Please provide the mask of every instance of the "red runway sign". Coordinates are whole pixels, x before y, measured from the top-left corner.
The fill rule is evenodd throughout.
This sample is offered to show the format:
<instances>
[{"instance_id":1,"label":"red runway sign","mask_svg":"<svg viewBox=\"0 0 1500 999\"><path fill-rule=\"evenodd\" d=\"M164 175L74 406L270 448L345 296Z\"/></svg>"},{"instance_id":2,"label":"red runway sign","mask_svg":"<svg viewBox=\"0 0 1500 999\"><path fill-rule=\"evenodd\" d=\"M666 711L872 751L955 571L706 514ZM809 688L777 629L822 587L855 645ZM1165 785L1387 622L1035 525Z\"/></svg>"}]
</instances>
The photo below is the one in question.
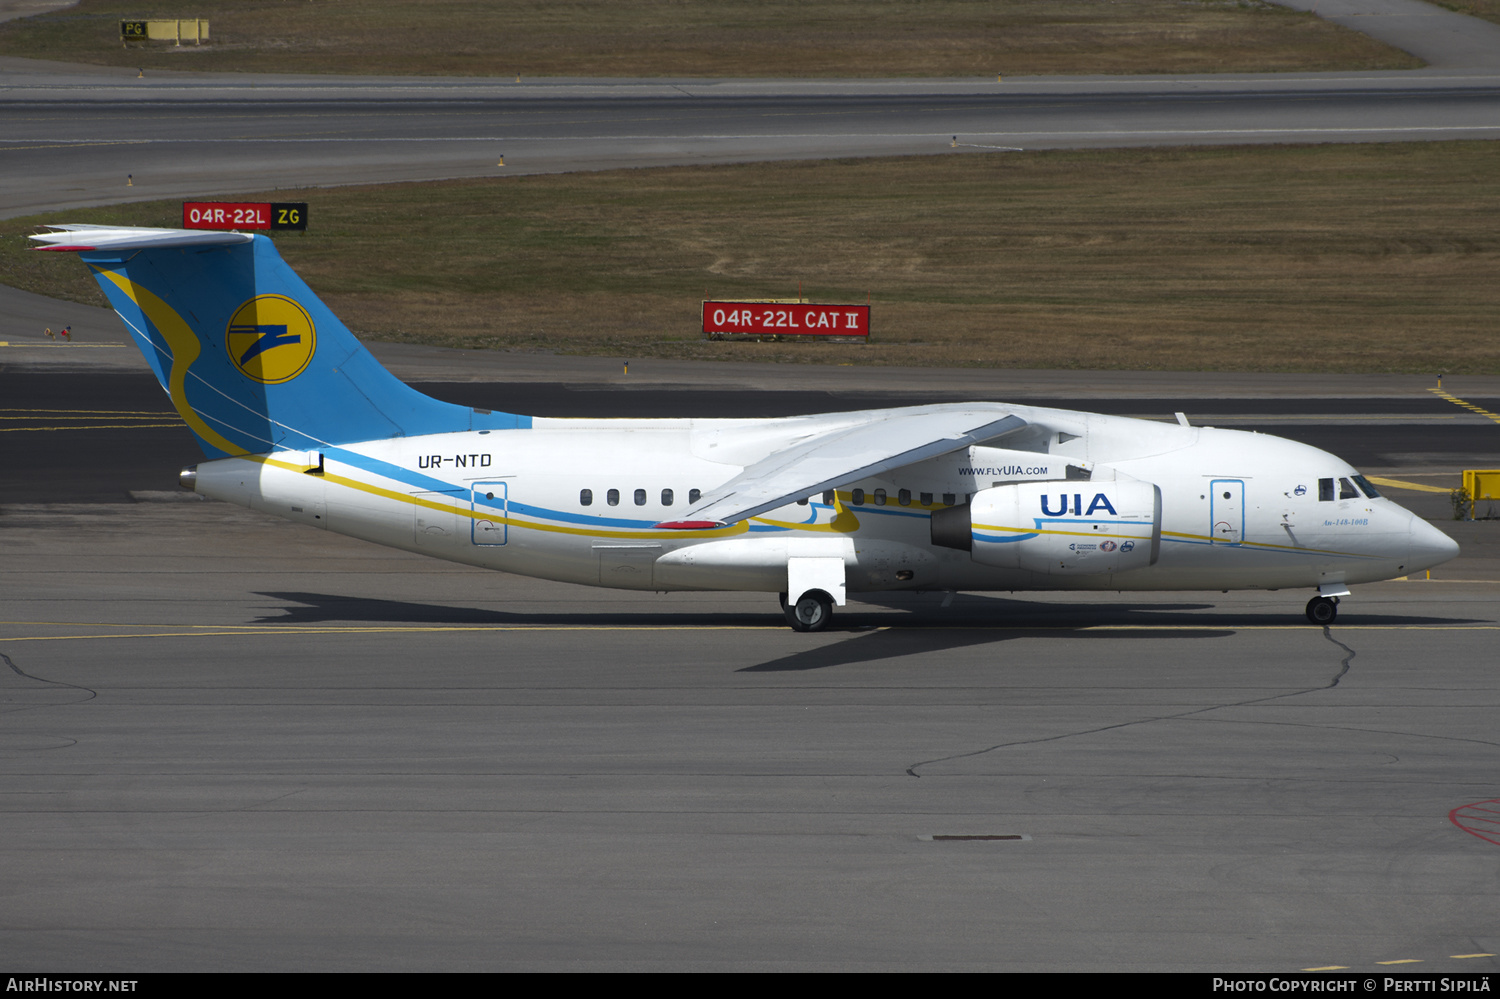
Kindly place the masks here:
<instances>
[{"instance_id":1,"label":"red runway sign","mask_svg":"<svg viewBox=\"0 0 1500 999\"><path fill-rule=\"evenodd\" d=\"M707 301L703 303L703 333L710 334L835 336L869 337L869 306Z\"/></svg>"},{"instance_id":2,"label":"red runway sign","mask_svg":"<svg viewBox=\"0 0 1500 999\"><path fill-rule=\"evenodd\" d=\"M307 203L241 203L219 202L185 202L183 206L183 227L189 229L234 230L280 230L285 229L302 230L306 229Z\"/></svg>"}]
</instances>

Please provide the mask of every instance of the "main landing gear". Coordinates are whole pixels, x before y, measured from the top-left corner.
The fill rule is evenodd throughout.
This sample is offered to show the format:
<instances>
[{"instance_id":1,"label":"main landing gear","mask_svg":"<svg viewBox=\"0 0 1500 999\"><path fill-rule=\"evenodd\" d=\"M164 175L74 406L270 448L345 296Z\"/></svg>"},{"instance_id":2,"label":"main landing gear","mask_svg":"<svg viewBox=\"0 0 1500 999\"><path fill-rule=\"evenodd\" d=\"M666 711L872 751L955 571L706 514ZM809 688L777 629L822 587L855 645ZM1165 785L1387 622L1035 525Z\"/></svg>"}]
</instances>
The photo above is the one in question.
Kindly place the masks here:
<instances>
[{"instance_id":1,"label":"main landing gear","mask_svg":"<svg viewBox=\"0 0 1500 999\"><path fill-rule=\"evenodd\" d=\"M799 597L795 604L791 603L787 593L780 594L780 602L788 624L797 632L817 632L825 629L832 617L833 599L823 590L810 590Z\"/></svg>"},{"instance_id":2,"label":"main landing gear","mask_svg":"<svg viewBox=\"0 0 1500 999\"><path fill-rule=\"evenodd\" d=\"M1308 603L1306 609L1306 615L1309 621L1316 625L1324 626L1332 623L1336 620L1339 597L1325 597L1320 595L1312 598Z\"/></svg>"}]
</instances>

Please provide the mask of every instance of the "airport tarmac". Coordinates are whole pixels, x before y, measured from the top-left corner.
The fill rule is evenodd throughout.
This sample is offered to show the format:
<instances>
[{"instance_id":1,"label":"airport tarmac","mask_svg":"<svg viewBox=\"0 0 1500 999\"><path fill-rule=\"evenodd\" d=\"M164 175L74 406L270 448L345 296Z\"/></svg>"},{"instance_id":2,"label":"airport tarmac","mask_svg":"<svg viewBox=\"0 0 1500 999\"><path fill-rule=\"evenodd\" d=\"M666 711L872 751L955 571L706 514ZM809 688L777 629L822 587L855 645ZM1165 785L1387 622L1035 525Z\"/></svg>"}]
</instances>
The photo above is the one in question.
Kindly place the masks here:
<instances>
[{"instance_id":1,"label":"airport tarmac","mask_svg":"<svg viewBox=\"0 0 1500 999\"><path fill-rule=\"evenodd\" d=\"M78 352L62 368L15 364L0 370L0 393L33 409L140 408L139 425L76 431L23 418L2 436L8 475L0 511L1 869L9 903L0 917L0 951L28 970L914 969L1272 971L1341 966L1362 972L1496 970L1499 945L1495 891L1500 839L1483 825L1500 799L1493 643L1500 634L1500 522L1445 522L1446 493L1392 493L1458 538L1465 554L1427 578L1359 586L1326 632L1301 617L1307 593L959 594L853 600L823 635L789 632L769 594L629 594L509 577L386 550L198 498L164 484L193 447L156 387L141 370L81 369ZM1495 422L1436 398L1420 386L1332 379L1323 400L1304 392L1195 399L1226 417L1335 434L1386 460L1369 471L1446 485L1472 448L1500 434ZM685 392L676 368L619 389L584 375L560 381L431 381L434 392L492 394L567 411L694 412L707 405L826 408L900 392L902 372L862 371L859 389ZM1054 397L1089 400L1090 372L1050 374ZM450 352L403 348L407 367L443 377ZM1104 407L1146 413L1185 398L1116 395ZM157 465L162 482L139 483L127 477Z\"/></svg>"}]
</instances>

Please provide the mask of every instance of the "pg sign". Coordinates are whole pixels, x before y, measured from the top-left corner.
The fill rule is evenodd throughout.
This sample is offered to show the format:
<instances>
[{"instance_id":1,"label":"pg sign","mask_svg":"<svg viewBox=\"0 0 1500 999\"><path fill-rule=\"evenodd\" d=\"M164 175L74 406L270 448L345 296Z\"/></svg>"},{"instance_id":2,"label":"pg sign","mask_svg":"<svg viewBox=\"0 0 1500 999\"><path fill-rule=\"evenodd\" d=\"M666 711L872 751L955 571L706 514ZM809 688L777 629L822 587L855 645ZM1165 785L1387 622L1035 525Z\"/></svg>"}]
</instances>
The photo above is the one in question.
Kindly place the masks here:
<instances>
[{"instance_id":1,"label":"pg sign","mask_svg":"<svg viewBox=\"0 0 1500 999\"><path fill-rule=\"evenodd\" d=\"M703 334L710 336L735 335L766 336L812 336L868 338L870 306L772 302L734 302L704 301L702 310Z\"/></svg>"},{"instance_id":2,"label":"pg sign","mask_svg":"<svg viewBox=\"0 0 1500 999\"><path fill-rule=\"evenodd\" d=\"M220 202L185 202L183 206L183 228L192 229L234 230L305 230L307 225L308 203L242 203Z\"/></svg>"}]
</instances>

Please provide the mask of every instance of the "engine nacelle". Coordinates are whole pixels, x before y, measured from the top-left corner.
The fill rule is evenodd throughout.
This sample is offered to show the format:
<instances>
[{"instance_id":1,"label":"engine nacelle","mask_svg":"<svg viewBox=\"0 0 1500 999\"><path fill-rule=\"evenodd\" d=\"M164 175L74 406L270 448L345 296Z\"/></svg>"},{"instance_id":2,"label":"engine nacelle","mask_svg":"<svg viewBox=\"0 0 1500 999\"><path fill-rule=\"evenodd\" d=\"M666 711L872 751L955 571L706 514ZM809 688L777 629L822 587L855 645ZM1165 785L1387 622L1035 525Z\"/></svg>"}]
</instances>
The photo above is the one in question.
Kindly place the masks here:
<instances>
[{"instance_id":1,"label":"engine nacelle","mask_svg":"<svg viewBox=\"0 0 1500 999\"><path fill-rule=\"evenodd\" d=\"M1114 574L1155 564L1160 550L1161 516L1160 488L1140 480L1074 481L1012 483L976 492L968 504L935 511L931 519L933 544L969 551L974 561L987 565L1050 574Z\"/></svg>"}]
</instances>

